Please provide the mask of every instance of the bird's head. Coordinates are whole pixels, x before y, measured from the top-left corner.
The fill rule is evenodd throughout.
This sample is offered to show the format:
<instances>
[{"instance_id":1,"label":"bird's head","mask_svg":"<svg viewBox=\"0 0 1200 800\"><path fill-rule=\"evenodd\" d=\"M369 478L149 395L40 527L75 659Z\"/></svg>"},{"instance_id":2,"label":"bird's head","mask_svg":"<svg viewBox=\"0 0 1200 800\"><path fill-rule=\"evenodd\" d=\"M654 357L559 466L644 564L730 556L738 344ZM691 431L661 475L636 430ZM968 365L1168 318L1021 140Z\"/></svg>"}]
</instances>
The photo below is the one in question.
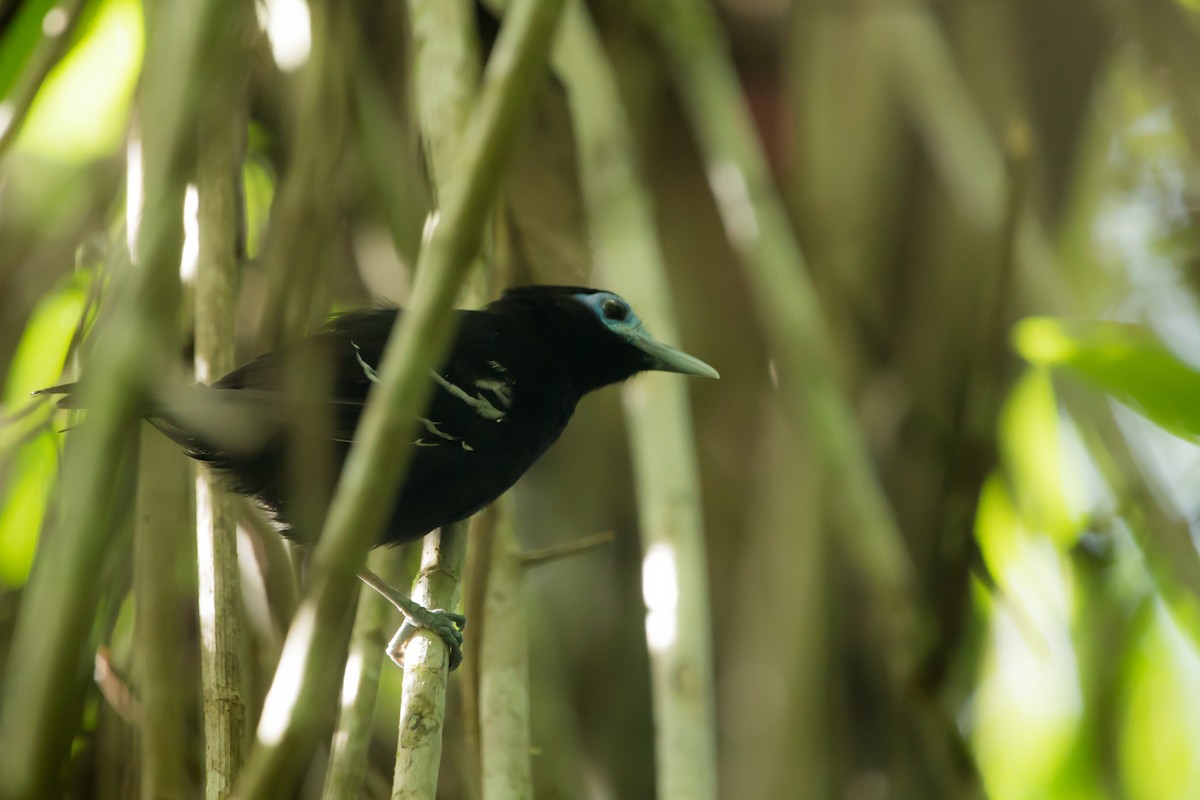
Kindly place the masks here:
<instances>
[{"instance_id":1,"label":"bird's head","mask_svg":"<svg viewBox=\"0 0 1200 800\"><path fill-rule=\"evenodd\" d=\"M652 337L628 302L614 293L585 287L530 286L509 290L501 301L539 308L545 321L546 330L556 346L571 358L584 391L624 380L639 372L649 370L666 371L702 377L719 378L719 372L699 359L661 342Z\"/></svg>"}]
</instances>

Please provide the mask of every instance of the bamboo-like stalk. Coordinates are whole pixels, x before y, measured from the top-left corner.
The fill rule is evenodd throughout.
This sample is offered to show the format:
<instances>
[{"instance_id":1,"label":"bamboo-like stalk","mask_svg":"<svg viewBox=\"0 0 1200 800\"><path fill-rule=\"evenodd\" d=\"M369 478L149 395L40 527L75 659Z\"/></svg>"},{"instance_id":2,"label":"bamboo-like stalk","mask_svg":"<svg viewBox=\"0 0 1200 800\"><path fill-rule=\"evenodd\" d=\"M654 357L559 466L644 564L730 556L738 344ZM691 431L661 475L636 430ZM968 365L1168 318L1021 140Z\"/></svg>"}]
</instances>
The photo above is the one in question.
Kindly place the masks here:
<instances>
[{"instance_id":1,"label":"bamboo-like stalk","mask_svg":"<svg viewBox=\"0 0 1200 800\"><path fill-rule=\"evenodd\" d=\"M962 780L961 755L953 727L930 698L919 695L918 669L932 642L930 618L916 586L916 573L895 518L875 471L863 436L840 381L832 341L803 256L772 179L713 12L708 5L674 0L653 6L654 13L645 17L656 33L669 62L703 159L710 186L727 234L746 271L751 292L764 325L789 420L805 439L826 485L839 487L829 499L835 541L861 579L873 635L897 701L909 704L921 749L945 787L957 785L965 797L981 791L970 779Z\"/></svg>"},{"instance_id":2,"label":"bamboo-like stalk","mask_svg":"<svg viewBox=\"0 0 1200 800\"><path fill-rule=\"evenodd\" d=\"M136 638L135 655L138 679L138 694L143 712L140 721L140 796L145 800L189 796L194 792L188 773L189 736L188 709L194 686L180 681L187 672L183 661L190 651L185 627L181 625L183 609L191 609L188 587L179 580L180 568L186 560L183 546L190 516L191 466L173 443L146 424L142 427L134 533L134 595L136 615Z\"/></svg>"},{"instance_id":3,"label":"bamboo-like stalk","mask_svg":"<svg viewBox=\"0 0 1200 800\"><path fill-rule=\"evenodd\" d=\"M439 207L450 186L462 150L461 138L476 99L479 74L479 45L475 32L474 7L463 0L408 0L414 43L413 63L416 101L423 145ZM429 633L414 637L406 651L392 796L413 798L434 796L441 756L448 657L446 646ZM423 544L421 566L412 591L413 598L429 608L457 608L465 563L467 523L453 524L429 535Z\"/></svg>"},{"instance_id":4,"label":"bamboo-like stalk","mask_svg":"<svg viewBox=\"0 0 1200 800\"><path fill-rule=\"evenodd\" d=\"M320 713L319 704L337 684L335 667L342 648L330 646L350 609L356 576L368 546L375 541L391 506L390 501L407 465L405 449L397 450L393 443L411 440L416 418L428 400L428 372L445 357L452 333L452 304L479 245L484 222L498 194L503 167L544 65L562 0L528 0L515 6L498 41L477 110L466 131L458 161L461 166L443 192L439 218L422 253L411 306L389 340L379 370L379 380L364 411L313 559L310 588L289 632L280 665L265 704L257 742L243 772L239 795L247 800L277 796L311 748Z\"/></svg>"},{"instance_id":5,"label":"bamboo-like stalk","mask_svg":"<svg viewBox=\"0 0 1200 800\"><path fill-rule=\"evenodd\" d=\"M216 474L204 466L196 464L196 522L201 663L205 752L205 798L219 800L230 797L247 748L247 696L245 688L243 614L237 546L237 499L222 487ZM199 245L195 284L195 377L204 384L218 379L236 366L236 339L235 326L238 274L238 239L241 228L239 192L245 123L240 110L244 93L244 80L236 66L226 65L225 76L230 77L228 95L219 106L214 102L201 131L196 183L198 198ZM234 47L223 47L223 56L236 62L243 54Z\"/></svg>"},{"instance_id":6,"label":"bamboo-like stalk","mask_svg":"<svg viewBox=\"0 0 1200 800\"><path fill-rule=\"evenodd\" d=\"M205 85L196 75L201 47L222 4L214 1L155 7L147 22L147 50L140 95L144 203L133 269L117 278L109 312L97 326L94 346L83 376L82 401L91 410L88 422L69 437L62 478L62 520L60 529L43 543L21 607L11 651L22 656L9 660L0 715L0 752L4 753L5 769L0 770L0 797L39 798L51 796L80 714L76 687L88 668L85 650L103 576L99 569L122 494L117 489L130 463L149 378L162 373L176 336L184 148L195 110L195 95Z\"/></svg>"},{"instance_id":7,"label":"bamboo-like stalk","mask_svg":"<svg viewBox=\"0 0 1200 800\"><path fill-rule=\"evenodd\" d=\"M362 796L374 721L379 682L387 638L385 631L392 606L375 591L360 590L349 653L343 678L341 702L337 727L333 739L322 797L329 800ZM368 568L390 582L395 578L398 550L376 550L368 558Z\"/></svg>"},{"instance_id":8,"label":"bamboo-like stalk","mask_svg":"<svg viewBox=\"0 0 1200 800\"><path fill-rule=\"evenodd\" d=\"M448 648L442 640L427 633L413 638L406 650L396 761L391 795L394 800L416 800L435 797L442 749L448 667ZM460 522L426 536L423 542L421 566L413 588L412 598L426 607L451 609L457 607L466 552L466 523Z\"/></svg>"},{"instance_id":9,"label":"bamboo-like stalk","mask_svg":"<svg viewBox=\"0 0 1200 800\"><path fill-rule=\"evenodd\" d=\"M408 8L412 25L414 90L423 144L435 191L448 184L455 169L463 132L477 97L480 72L479 42L475 29L476 23L473 3L462 0L408 0Z\"/></svg>"},{"instance_id":10,"label":"bamboo-like stalk","mask_svg":"<svg viewBox=\"0 0 1200 800\"><path fill-rule=\"evenodd\" d=\"M690 405L684 378L655 376L627 386L623 394L634 460L641 533L646 566L647 632L653 675L658 790L661 798L711 798L716 796L716 741L708 583L699 482ZM639 177L634 142L614 77L599 39L581 3L571 6L555 54L555 63L567 81L580 151L580 167L599 268L667 341L679 341L664 264L656 233L652 202Z\"/></svg>"},{"instance_id":11,"label":"bamboo-like stalk","mask_svg":"<svg viewBox=\"0 0 1200 800\"><path fill-rule=\"evenodd\" d=\"M507 503L502 505L496 527L493 555L484 604L484 630L479 658L480 663L479 712L482 796L484 800L502 800L533 797L527 624L522 596L524 564L520 556Z\"/></svg>"},{"instance_id":12,"label":"bamboo-like stalk","mask_svg":"<svg viewBox=\"0 0 1200 800\"><path fill-rule=\"evenodd\" d=\"M949 191L982 227L998 229L1005 223L1008 201L1013 195L1005 150L989 130L983 115L954 63L953 54L930 9L920 4L867 16L865 24L870 49L923 139ZM1063 303L1065 295L1049 237L1040 219L1027 212L1017 225L1015 247L1023 299L1038 305Z\"/></svg>"},{"instance_id":13,"label":"bamboo-like stalk","mask_svg":"<svg viewBox=\"0 0 1200 800\"><path fill-rule=\"evenodd\" d=\"M264 308L258 334L259 344L265 349L278 348L322 326L330 310L332 270L328 266L337 259L338 211L346 199L345 180L350 93L346 91L357 46L356 6L349 3L315 0L308 4L311 15L311 52L299 78L297 98L288 126L295 132L294 151L271 207L271 220L261 257L271 303ZM319 458L308 458L293 466L298 474L287 475L289 486L316 486L324 476L318 475ZM289 374L287 380L310 392L327 391L316 376ZM320 507L325 498L317 493L299 493L299 500ZM301 514L292 513L297 519L320 518L318 509L304 508ZM310 423L325 423L314 418Z\"/></svg>"},{"instance_id":14,"label":"bamboo-like stalk","mask_svg":"<svg viewBox=\"0 0 1200 800\"><path fill-rule=\"evenodd\" d=\"M791 421L801 429L830 485L839 487L832 510L843 534L837 537L855 569L862 575L882 654L895 685L904 693L912 686L915 668L928 639L915 588L914 570L839 379L829 335L803 257L771 177L712 10L705 4L675 1L653 5L654 13L645 15L661 41L699 145L709 179L727 234L746 270L752 292L765 327Z\"/></svg>"},{"instance_id":15,"label":"bamboo-like stalk","mask_svg":"<svg viewBox=\"0 0 1200 800\"><path fill-rule=\"evenodd\" d=\"M481 797L480 676L484 662L482 645L487 627L484 611L487 600L487 590L496 542L496 528L500 517L508 514L510 501L507 495L498 499L482 512L471 519L468 534L470 542L463 571L462 612L471 623L464 631L463 651L475 653L476 657L464 658L458 681L462 706L463 741L466 755L462 762L461 777L466 788L463 795L470 800L477 800Z\"/></svg>"}]
</instances>

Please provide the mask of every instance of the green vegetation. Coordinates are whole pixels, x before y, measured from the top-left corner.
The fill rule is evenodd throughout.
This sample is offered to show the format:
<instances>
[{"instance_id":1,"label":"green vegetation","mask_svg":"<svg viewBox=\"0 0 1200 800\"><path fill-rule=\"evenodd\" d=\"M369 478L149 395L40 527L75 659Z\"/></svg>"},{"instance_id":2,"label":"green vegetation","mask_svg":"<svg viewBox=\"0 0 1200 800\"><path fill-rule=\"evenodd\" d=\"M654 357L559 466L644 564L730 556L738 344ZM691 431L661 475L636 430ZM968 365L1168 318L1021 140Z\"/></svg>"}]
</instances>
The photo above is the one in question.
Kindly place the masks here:
<instances>
[{"instance_id":1,"label":"green vegetation","mask_svg":"<svg viewBox=\"0 0 1200 800\"><path fill-rule=\"evenodd\" d=\"M1200 245L1200 3L1183 0L1016 0L1010 3L698 2L211 0L15 0L0 9L0 588L0 800L54 797L362 797L965 798L1200 798ZM427 370L449 342L449 308L480 303L521 282L603 286L628 297L652 331L719 368L720 383L649 374L583 401L567 434L494 510L398 551L373 553L370 567L428 601L467 612L464 668L448 675L443 643L420 633L401 671L382 652L399 619L353 578L387 510ZM282 541L257 510L220 492L138 417L164 387L204 379L317 328L330 313L387 299L413 309L389 348L359 441L331 498L313 489L303 512L325 532L311 551ZM61 410L31 391L79 378L87 411ZM299 486L325 486L317 456L291 466Z\"/></svg>"}]
</instances>

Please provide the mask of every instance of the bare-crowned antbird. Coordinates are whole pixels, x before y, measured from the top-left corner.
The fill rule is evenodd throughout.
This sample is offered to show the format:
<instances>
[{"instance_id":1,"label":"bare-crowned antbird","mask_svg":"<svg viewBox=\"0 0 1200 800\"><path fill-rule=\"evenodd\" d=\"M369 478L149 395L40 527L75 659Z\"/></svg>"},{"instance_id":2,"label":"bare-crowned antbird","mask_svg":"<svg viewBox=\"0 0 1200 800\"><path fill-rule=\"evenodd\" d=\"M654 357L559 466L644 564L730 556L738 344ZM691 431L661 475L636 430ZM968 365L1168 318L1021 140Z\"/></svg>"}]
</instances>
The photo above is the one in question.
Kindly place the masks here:
<instances>
[{"instance_id":1,"label":"bare-crowned antbird","mask_svg":"<svg viewBox=\"0 0 1200 800\"><path fill-rule=\"evenodd\" d=\"M651 369L714 378L719 374L704 362L653 339L625 300L609 292L583 287L529 286L512 289L480 311L458 311L457 332L448 359L429 378L437 385L414 440L396 445L412 448L412 461L377 545L406 542L481 510L514 484L562 433L583 394ZM311 537L293 528L289 463L300 435L292 418L299 403L285 392L292 364L327 364L330 390L313 401L324 424L316 428L337 473L349 452L387 338L403 311L393 308L352 311L335 317L321 332L251 360L208 387L195 387L182 403L151 409L146 418L194 457L226 476L230 489L255 499L274 516L283 531L303 540ZM364 571L363 578L398 606L408 621L407 629L430 628L449 644L451 669L461 661L461 615L426 609ZM196 405L210 405L236 413L240 429L254 431L252 436L232 436L197 423ZM43 390L47 394L71 394L74 383Z\"/></svg>"}]
</instances>

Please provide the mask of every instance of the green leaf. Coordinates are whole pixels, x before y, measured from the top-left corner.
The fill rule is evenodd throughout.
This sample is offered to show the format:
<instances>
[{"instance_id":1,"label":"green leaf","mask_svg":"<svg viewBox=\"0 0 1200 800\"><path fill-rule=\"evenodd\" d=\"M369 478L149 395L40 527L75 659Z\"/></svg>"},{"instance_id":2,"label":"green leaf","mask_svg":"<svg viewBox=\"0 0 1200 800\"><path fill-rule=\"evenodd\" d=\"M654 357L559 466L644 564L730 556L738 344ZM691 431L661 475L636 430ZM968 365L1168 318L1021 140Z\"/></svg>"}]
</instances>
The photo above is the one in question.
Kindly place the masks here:
<instances>
[{"instance_id":1,"label":"green leaf","mask_svg":"<svg viewBox=\"0 0 1200 800\"><path fill-rule=\"evenodd\" d=\"M22 585L28 577L47 503L58 470L58 436L52 429L44 426L46 415L26 415L3 427L0 441L6 449L13 448L7 455L11 460L0 506L0 586L13 587ZM80 319L86 309L89 276L77 272L67 278L38 304L27 325L10 367L3 398L6 416L30 404L30 391L54 384L59 380L69 347Z\"/></svg>"},{"instance_id":2,"label":"green leaf","mask_svg":"<svg viewBox=\"0 0 1200 800\"><path fill-rule=\"evenodd\" d=\"M122 144L126 131L129 105L140 69L144 36L141 4L133 0L107 0L97 8L96 16L64 58L51 72L42 86L17 141L16 148L22 152L58 162L77 164L108 156Z\"/></svg>"},{"instance_id":3,"label":"green leaf","mask_svg":"<svg viewBox=\"0 0 1200 800\"><path fill-rule=\"evenodd\" d=\"M92 279L89 273L79 272L67 277L35 307L13 357L3 395L3 402L9 411L28 402L30 393L59 381L71 341L86 307L89 287Z\"/></svg>"},{"instance_id":4,"label":"green leaf","mask_svg":"<svg viewBox=\"0 0 1200 800\"><path fill-rule=\"evenodd\" d=\"M48 11L55 6L55 0L33 0L23 4L15 14L13 19L0 39L0 97L6 97L27 65L30 57L43 37L43 21Z\"/></svg>"},{"instance_id":5,"label":"green leaf","mask_svg":"<svg viewBox=\"0 0 1200 800\"><path fill-rule=\"evenodd\" d=\"M0 508L0 587L18 587L24 584L30 571L51 487L57 474L58 462L57 437L52 431L45 431L20 447L12 463L12 478L9 482L3 504Z\"/></svg>"},{"instance_id":6,"label":"green leaf","mask_svg":"<svg viewBox=\"0 0 1200 800\"><path fill-rule=\"evenodd\" d=\"M1045 534L1064 550L1075 544L1086 523L1082 489L1079 482L1079 468L1065 451L1057 400L1048 369L1029 369L1013 387L1000 416L1001 446L1013 496L1023 527Z\"/></svg>"},{"instance_id":7,"label":"green leaf","mask_svg":"<svg viewBox=\"0 0 1200 800\"><path fill-rule=\"evenodd\" d=\"M1146 327L1134 324L1102 321L1068 322L1060 319L1040 317L1026 319L1015 325L1013 337L1017 352L1031 364L1065 369L1098 387L1168 431L1193 441L1200 441L1200 371L1177 357Z\"/></svg>"}]
</instances>

